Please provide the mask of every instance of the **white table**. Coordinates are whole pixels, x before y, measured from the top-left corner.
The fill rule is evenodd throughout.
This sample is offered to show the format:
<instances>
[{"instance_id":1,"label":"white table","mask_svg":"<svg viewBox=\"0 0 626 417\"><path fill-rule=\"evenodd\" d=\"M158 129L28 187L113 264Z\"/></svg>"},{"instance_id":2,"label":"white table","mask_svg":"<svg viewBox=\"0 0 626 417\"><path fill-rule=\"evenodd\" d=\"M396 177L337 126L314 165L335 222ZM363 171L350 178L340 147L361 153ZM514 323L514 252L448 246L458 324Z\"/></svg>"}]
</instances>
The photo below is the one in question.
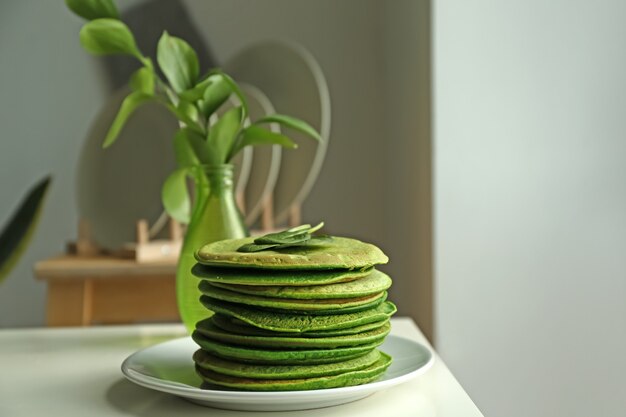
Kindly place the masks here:
<instances>
[{"instance_id":1,"label":"white table","mask_svg":"<svg viewBox=\"0 0 626 417\"><path fill-rule=\"evenodd\" d=\"M29 417L42 415L71 417L126 416L148 417L223 416L249 416L251 413L212 409L195 405L179 398L139 387L124 379L120 370L120 364L128 355L140 348L185 335L183 325L142 325L78 328L0 330L0 416L13 417ZM438 356L436 362L427 373L410 382L377 393L365 399L347 404L323 409L259 414L259 416L299 417L314 416L318 417L349 416L369 417L402 416L474 417L483 416ZM392 322L392 334L408 337L423 344L428 343L413 321L407 318L394 318Z\"/></svg>"}]
</instances>

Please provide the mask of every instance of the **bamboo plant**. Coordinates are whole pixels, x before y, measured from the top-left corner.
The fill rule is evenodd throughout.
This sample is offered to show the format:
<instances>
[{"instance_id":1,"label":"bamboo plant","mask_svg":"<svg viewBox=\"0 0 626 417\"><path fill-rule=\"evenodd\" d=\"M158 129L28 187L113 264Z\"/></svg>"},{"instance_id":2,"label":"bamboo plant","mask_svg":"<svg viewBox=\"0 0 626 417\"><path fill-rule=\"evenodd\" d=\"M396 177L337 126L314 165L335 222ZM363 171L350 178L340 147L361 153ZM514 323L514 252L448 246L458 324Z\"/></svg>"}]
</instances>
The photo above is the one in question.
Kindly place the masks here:
<instances>
[{"instance_id":1,"label":"bamboo plant","mask_svg":"<svg viewBox=\"0 0 626 417\"><path fill-rule=\"evenodd\" d=\"M148 102L156 102L166 107L180 122L180 128L174 136L174 147L178 168L165 181L162 194L163 203L166 210L172 217L184 223L189 222L191 206L186 184L187 177L202 182L202 166L228 164L246 146L274 144L293 149L297 147L296 143L286 135L269 130L269 125L273 123L301 132L317 140L321 140L319 133L304 121L282 114L270 115L248 123L248 107L246 99L236 82L227 74L218 69L211 69L201 76L197 54L189 44L182 39L163 32L157 46L157 65L163 75L163 79L155 67L155 63L141 52L129 27L121 21L119 12L112 0L66 0L67 6L77 15L87 20L80 32L80 42L85 50L95 55L123 54L137 59L142 66L132 74L129 84L131 91L124 100L103 142L104 149L114 144L126 121L137 108ZM230 99L234 95L238 104L233 105ZM216 112L221 109L221 116Z\"/></svg>"}]
</instances>

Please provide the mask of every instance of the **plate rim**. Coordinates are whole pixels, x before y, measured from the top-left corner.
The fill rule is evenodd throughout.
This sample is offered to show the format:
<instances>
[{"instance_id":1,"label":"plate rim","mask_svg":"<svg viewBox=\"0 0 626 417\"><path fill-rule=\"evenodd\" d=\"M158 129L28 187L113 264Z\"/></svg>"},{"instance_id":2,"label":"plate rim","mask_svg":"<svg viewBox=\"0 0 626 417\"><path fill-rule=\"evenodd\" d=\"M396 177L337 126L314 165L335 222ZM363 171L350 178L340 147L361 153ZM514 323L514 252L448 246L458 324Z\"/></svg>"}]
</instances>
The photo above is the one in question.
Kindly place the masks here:
<instances>
[{"instance_id":1,"label":"plate rim","mask_svg":"<svg viewBox=\"0 0 626 417\"><path fill-rule=\"evenodd\" d=\"M178 396L206 401L214 401L231 402L235 400L239 402L248 403L255 402L262 403L274 401L279 399L285 400L287 396L290 401L307 400L313 400L317 397L328 399L362 393L367 395L405 382L426 373L433 365L437 357L429 346L403 336L391 335L386 339L397 339L417 345L429 354L428 360L417 369L407 373L387 380L379 381L353 386L310 390L257 392L253 391L233 391L207 390L172 381L165 380L141 373L129 367L129 363L132 359L146 350L171 342L180 342L185 339L190 339L189 336L173 339L143 348L131 354L122 362L121 367L122 374L130 381L143 387Z\"/></svg>"}]
</instances>

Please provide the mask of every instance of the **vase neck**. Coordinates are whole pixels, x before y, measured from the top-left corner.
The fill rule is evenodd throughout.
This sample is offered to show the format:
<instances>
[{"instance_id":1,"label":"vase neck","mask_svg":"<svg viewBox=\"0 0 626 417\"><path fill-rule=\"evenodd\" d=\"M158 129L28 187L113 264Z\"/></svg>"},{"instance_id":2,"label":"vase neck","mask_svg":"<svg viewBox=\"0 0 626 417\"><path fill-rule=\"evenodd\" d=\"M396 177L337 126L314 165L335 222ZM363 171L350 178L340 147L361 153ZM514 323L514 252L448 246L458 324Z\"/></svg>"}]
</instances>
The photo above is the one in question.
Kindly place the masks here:
<instances>
[{"instance_id":1,"label":"vase neck","mask_svg":"<svg viewBox=\"0 0 626 417\"><path fill-rule=\"evenodd\" d=\"M211 191L219 192L222 191L232 191L233 187L233 182L234 166L229 164L224 164L222 165L210 165L205 167L205 172L209 185Z\"/></svg>"}]
</instances>

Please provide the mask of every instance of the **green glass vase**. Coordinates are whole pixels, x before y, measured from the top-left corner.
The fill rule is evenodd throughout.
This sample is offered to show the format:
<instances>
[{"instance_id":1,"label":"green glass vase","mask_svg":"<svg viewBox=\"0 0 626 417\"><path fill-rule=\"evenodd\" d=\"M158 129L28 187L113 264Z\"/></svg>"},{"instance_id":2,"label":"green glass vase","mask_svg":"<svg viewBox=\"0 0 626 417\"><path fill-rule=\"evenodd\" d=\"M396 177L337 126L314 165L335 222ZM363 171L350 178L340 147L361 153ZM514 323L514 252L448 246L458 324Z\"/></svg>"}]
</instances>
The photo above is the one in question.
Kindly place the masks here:
<instances>
[{"instance_id":1,"label":"green glass vase","mask_svg":"<svg viewBox=\"0 0 626 417\"><path fill-rule=\"evenodd\" d=\"M224 164L204 167L204 175L200 175L196 180L196 191L194 208L185 236L177 268L176 281L176 292L178 309L182 320L190 334L197 323L213 314L200 303L199 298L201 294L198 288L199 280L190 273L196 262L194 254L199 248L208 243L229 238L241 238L249 235L241 213L235 201L233 182L233 165Z\"/></svg>"}]
</instances>

